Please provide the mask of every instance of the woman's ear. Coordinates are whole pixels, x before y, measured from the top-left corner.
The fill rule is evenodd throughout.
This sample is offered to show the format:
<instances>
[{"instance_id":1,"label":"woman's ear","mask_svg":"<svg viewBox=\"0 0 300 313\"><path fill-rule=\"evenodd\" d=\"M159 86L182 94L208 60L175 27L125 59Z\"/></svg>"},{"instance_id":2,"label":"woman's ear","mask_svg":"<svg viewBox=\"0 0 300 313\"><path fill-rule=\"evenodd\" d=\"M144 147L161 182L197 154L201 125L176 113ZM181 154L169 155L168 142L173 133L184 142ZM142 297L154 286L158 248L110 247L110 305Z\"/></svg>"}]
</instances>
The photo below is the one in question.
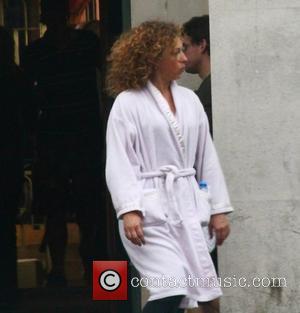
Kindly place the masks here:
<instances>
[{"instance_id":1,"label":"woman's ear","mask_svg":"<svg viewBox=\"0 0 300 313\"><path fill-rule=\"evenodd\" d=\"M148 62L152 65L153 65L153 66L156 70L158 67L158 61L154 59L151 58L151 60L150 58Z\"/></svg>"},{"instance_id":2,"label":"woman's ear","mask_svg":"<svg viewBox=\"0 0 300 313\"><path fill-rule=\"evenodd\" d=\"M153 65L157 65L157 60L156 60L153 58L149 58L148 62Z\"/></svg>"}]
</instances>

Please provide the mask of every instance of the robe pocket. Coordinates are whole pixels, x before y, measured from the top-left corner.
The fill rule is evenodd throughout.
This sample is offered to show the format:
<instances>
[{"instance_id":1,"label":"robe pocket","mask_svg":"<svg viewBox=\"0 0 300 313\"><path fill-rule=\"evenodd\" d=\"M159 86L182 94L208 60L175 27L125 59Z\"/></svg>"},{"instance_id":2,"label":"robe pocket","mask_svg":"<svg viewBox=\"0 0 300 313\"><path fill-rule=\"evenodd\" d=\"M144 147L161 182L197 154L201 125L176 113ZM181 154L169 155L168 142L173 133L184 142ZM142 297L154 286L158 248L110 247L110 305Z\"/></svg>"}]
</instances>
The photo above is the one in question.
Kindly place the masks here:
<instances>
[{"instance_id":1,"label":"robe pocket","mask_svg":"<svg viewBox=\"0 0 300 313\"><path fill-rule=\"evenodd\" d=\"M145 226L143 227L158 225L165 223L167 218L166 216L165 207L163 201L163 197L158 189L144 189L143 192L142 199L141 203L145 213L143 225Z\"/></svg>"},{"instance_id":2,"label":"robe pocket","mask_svg":"<svg viewBox=\"0 0 300 313\"><path fill-rule=\"evenodd\" d=\"M197 203L197 208L201 225L204 226L208 225L209 221L210 221L211 211L211 203L209 193L200 189L197 189L196 193Z\"/></svg>"}]
</instances>

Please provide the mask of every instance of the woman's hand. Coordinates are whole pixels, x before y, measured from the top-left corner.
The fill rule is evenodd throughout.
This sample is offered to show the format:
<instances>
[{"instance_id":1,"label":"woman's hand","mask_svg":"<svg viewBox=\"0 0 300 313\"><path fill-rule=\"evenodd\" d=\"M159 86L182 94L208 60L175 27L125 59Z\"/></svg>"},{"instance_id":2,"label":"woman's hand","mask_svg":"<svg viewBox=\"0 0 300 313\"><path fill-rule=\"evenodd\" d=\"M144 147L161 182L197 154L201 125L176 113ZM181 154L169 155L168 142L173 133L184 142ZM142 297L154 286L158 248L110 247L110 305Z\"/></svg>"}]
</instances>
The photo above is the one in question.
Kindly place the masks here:
<instances>
[{"instance_id":1,"label":"woman's hand","mask_svg":"<svg viewBox=\"0 0 300 313\"><path fill-rule=\"evenodd\" d=\"M132 212L125 213L122 217L124 224L124 228L125 234L128 240L129 240L134 244L140 246L141 246L145 243L143 229L143 217L141 212L139 211L130 211Z\"/></svg>"},{"instance_id":2,"label":"woman's hand","mask_svg":"<svg viewBox=\"0 0 300 313\"><path fill-rule=\"evenodd\" d=\"M209 226L210 233L211 237L214 232L216 236L216 243L217 245L221 245L228 236L230 232L230 231L229 221L226 214L221 214L223 213L219 214L213 215L212 214L211 219Z\"/></svg>"}]
</instances>

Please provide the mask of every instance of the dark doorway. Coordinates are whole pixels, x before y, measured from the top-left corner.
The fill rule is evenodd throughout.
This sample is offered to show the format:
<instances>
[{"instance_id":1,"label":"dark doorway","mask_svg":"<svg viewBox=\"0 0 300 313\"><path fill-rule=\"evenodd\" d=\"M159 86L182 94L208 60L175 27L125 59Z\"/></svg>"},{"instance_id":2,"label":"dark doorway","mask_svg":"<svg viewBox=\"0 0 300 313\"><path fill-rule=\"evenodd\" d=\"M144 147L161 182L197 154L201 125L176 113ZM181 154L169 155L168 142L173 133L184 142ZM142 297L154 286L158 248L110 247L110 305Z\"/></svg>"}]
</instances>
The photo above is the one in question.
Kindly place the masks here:
<instances>
[{"instance_id":1,"label":"dark doorway","mask_svg":"<svg viewBox=\"0 0 300 313\"><path fill-rule=\"evenodd\" d=\"M18 209L16 219L16 232L1 233L1 245L8 246L10 254L2 256L4 262L0 269L0 280L2 276L1 272L10 273L13 282L17 276L17 283L13 284L16 289L11 294L11 299L0 304L0 312L10 313L61 312L67 313L98 312L112 313L127 312L139 312L140 299L138 291L129 292L129 301L121 301L117 302L111 301L91 301L91 286L86 286L82 280L82 268L77 250L79 238L78 228L71 218L68 224L69 240L66 259L68 266L69 283L68 287L49 289L44 286L45 272L50 263L47 253L41 253L39 249L44 233L44 221L42 217L33 215L30 209L32 201L31 176L32 150L30 146L25 151L24 170L24 189L22 203ZM99 20L98 26L103 48L102 62L103 66L100 74L101 86L105 72L105 56L114 41L122 31L128 28L130 24L130 0L91 0L89 1L72 1L82 4L72 16L72 22L79 25L95 20ZM46 29L39 23L39 0L13 1L6 1L0 0L0 22L13 31L16 48L16 61L19 65L21 52L27 44L41 37ZM106 213L105 225L106 229L105 235L102 239L106 248L105 254L108 260L127 260L126 254L122 247L118 235L116 217L110 201L110 196L106 190L106 202L103 208ZM106 121L113 100L101 94L101 113ZM2 285L0 292L5 289ZM6 229L0 225L0 229ZM102 128L105 130L105 123Z\"/></svg>"}]
</instances>

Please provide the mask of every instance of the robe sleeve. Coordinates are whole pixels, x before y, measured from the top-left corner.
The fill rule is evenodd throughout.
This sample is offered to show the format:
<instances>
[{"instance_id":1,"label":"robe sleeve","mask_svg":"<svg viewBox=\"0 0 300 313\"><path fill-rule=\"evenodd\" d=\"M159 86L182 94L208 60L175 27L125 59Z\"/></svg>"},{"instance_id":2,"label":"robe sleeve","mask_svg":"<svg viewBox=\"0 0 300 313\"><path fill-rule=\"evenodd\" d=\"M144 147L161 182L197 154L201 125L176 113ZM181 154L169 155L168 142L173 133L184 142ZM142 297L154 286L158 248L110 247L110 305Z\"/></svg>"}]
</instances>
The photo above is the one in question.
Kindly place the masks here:
<instances>
[{"instance_id":1,"label":"robe sleeve","mask_svg":"<svg viewBox=\"0 0 300 313\"><path fill-rule=\"evenodd\" d=\"M209 125L207 117L201 104L200 127L198 141L198 145L196 158L196 162L195 166L197 174L197 181L204 180L207 182L209 190L211 197L212 204L211 215L223 213L228 213L233 211L230 201L224 177L216 151L209 130Z\"/></svg>"},{"instance_id":2,"label":"robe sleeve","mask_svg":"<svg viewBox=\"0 0 300 313\"><path fill-rule=\"evenodd\" d=\"M121 104L117 97L110 114L108 121L106 139L107 148L106 169L106 182L112 198L113 204L117 214L117 218L119 218L125 213L138 210L144 215L143 209L140 204L141 194L141 184L137 177L137 174L140 168L137 156L134 148L137 132L135 125L130 119L126 111L123 107L124 103Z\"/></svg>"}]
</instances>

